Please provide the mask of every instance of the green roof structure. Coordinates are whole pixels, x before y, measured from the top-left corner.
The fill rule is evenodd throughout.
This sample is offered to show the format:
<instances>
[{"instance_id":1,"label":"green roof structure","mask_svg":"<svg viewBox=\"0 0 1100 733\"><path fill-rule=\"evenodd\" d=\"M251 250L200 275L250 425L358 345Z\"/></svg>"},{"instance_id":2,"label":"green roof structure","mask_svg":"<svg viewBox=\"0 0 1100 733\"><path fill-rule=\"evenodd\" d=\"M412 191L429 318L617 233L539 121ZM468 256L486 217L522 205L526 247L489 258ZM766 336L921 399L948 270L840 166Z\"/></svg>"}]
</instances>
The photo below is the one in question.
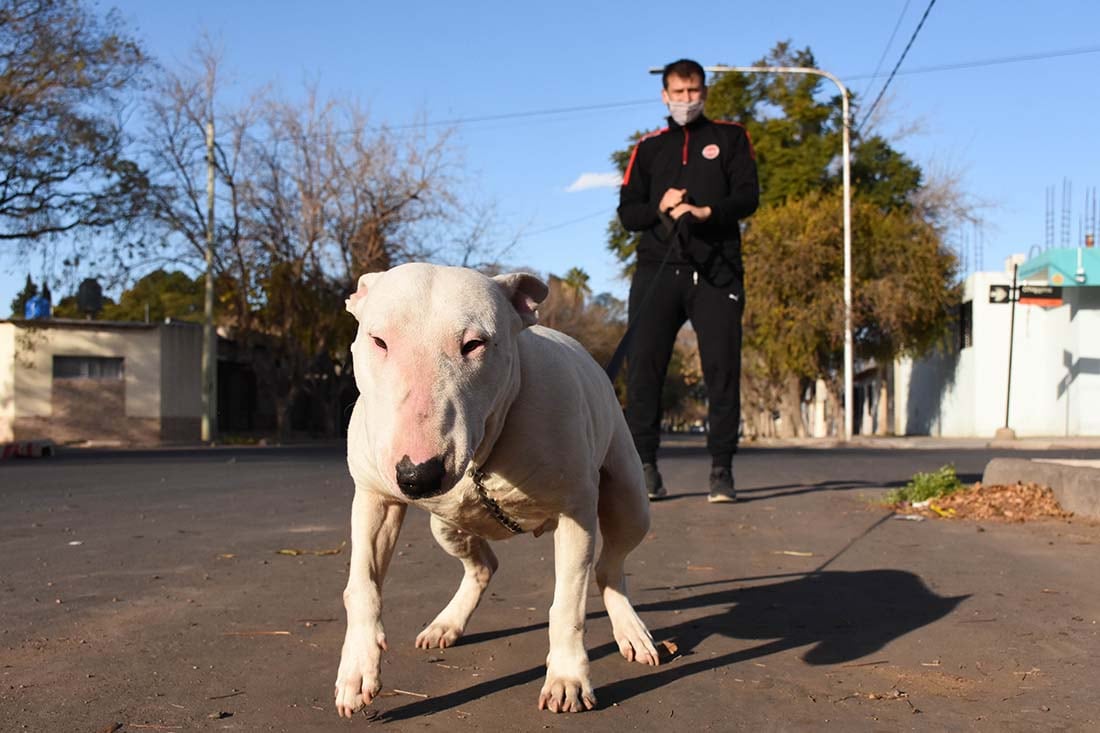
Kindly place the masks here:
<instances>
[{"instance_id":1,"label":"green roof structure","mask_svg":"<svg viewBox=\"0 0 1100 733\"><path fill-rule=\"evenodd\" d=\"M1046 250L1037 256L1028 260L1019 266L1018 277L1023 281L1040 282L1054 286L1068 287L1091 286L1100 285L1100 248L1060 248Z\"/></svg>"}]
</instances>

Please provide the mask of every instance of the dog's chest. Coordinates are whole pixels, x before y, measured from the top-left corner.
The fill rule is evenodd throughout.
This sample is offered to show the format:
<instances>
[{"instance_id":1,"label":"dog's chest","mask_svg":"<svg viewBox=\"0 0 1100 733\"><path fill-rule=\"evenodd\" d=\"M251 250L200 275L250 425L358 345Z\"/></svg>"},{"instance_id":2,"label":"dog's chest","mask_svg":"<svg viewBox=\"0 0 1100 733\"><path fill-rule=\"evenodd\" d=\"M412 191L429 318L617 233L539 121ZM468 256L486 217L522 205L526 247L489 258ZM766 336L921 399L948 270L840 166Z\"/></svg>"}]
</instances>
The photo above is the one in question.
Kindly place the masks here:
<instances>
[{"instance_id":1,"label":"dog's chest","mask_svg":"<svg viewBox=\"0 0 1100 733\"><path fill-rule=\"evenodd\" d=\"M550 512L523 489L496 475L470 472L445 497L419 502L424 508L462 530L485 539L499 540L526 533L538 536L556 526L556 512Z\"/></svg>"}]
</instances>

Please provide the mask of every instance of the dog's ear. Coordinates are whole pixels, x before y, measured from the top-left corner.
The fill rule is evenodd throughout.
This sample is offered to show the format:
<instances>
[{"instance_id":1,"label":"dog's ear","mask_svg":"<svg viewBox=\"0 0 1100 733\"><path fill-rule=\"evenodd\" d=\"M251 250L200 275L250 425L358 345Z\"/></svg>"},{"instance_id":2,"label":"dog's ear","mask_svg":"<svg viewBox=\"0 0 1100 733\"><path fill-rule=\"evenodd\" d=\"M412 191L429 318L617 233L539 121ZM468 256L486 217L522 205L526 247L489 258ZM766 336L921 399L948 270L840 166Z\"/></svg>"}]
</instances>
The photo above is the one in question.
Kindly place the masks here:
<instances>
[{"instance_id":1,"label":"dog's ear","mask_svg":"<svg viewBox=\"0 0 1100 733\"><path fill-rule=\"evenodd\" d=\"M368 290L382 273L368 273L361 276L358 281L357 290L353 293L345 301L346 310L359 318L356 309L357 304L366 296Z\"/></svg>"},{"instance_id":2,"label":"dog's ear","mask_svg":"<svg viewBox=\"0 0 1100 733\"><path fill-rule=\"evenodd\" d=\"M519 314L525 326L534 325L537 321L536 306L546 298L549 292L548 286L538 278L528 273L509 273L495 276L493 279L502 287L513 306Z\"/></svg>"}]
</instances>

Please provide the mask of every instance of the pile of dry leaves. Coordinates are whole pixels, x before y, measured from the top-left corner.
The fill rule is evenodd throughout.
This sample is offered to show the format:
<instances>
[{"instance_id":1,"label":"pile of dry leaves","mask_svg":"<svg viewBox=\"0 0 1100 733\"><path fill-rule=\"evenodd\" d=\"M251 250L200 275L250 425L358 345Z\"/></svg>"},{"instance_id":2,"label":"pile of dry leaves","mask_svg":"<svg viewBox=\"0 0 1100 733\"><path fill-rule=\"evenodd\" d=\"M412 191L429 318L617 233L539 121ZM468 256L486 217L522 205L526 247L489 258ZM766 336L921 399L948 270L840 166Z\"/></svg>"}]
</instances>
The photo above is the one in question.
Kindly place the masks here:
<instances>
[{"instance_id":1,"label":"pile of dry leaves","mask_svg":"<svg viewBox=\"0 0 1100 733\"><path fill-rule=\"evenodd\" d=\"M1050 488L1035 483L985 486L978 482L972 486L939 498L913 504L902 502L895 506L895 512L907 514L918 514L931 517L994 520L1017 522L1043 518L1067 519L1073 515L1061 508Z\"/></svg>"}]
</instances>

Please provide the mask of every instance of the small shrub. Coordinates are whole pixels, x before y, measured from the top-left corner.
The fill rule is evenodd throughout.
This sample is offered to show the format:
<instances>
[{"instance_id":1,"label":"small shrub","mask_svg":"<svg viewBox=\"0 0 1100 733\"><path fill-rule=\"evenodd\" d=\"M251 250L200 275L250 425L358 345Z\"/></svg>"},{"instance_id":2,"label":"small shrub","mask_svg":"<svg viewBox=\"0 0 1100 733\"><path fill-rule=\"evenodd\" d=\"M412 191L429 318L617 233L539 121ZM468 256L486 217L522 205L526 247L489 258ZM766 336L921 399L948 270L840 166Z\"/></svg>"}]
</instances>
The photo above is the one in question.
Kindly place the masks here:
<instances>
[{"instance_id":1,"label":"small shrub","mask_svg":"<svg viewBox=\"0 0 1100 733\"><path fill-rule=\"evenodd\" d=\"M959 479L952 465L946 465L931 473L917 473L903 488L891 490L886 497L888 502L894 504L902 502L908 502L913 503L945 496L963 488L963 484Z\"/></svg>"}]
</instances>

